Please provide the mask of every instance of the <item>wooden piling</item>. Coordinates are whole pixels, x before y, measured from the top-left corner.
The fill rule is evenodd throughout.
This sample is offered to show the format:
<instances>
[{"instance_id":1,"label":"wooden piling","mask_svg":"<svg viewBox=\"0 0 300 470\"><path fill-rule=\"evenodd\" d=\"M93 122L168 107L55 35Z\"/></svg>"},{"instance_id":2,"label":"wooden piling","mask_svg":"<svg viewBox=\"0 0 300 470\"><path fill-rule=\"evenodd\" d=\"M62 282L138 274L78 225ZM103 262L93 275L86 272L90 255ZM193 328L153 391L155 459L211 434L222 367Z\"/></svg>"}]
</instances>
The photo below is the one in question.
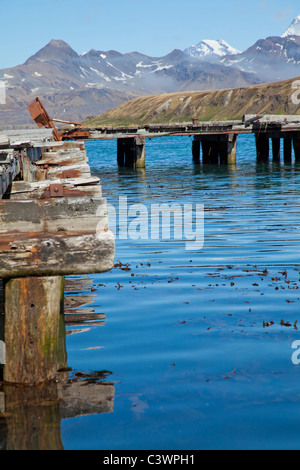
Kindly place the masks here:
<instances>
[{"instance_id":1,"label":"wooden piling","mask_svg":"<svg viewBox=\"0 0 300 470\"><path fill-rule=\"evenodd\" d=\"M230 165L234 165L236 164L237 148L237 134L235 133L231 134L229 134L226 140L227 140L226 145L227 143L227 164Z\"/></svg>"},{"instance_id":2,"label":"wooden piling","mask_svg":"<svg viewBox=\"0 0 300 470\"><path fill-rule=\"evenodd\" d=\"M200 140L202 144L203 164L212 164L216 165L221 164L229 165L236 164L237 133L233 133L228 135L202 136L195 136L193 144L193 157L194 161L198 158L198 154L200 151L196 145Z\"/></svg>"},{"instance_id":3,"label":"wooden piling","mask_svg":"<svg viewBox=\"0 0 300 470\"><path fill-rule=\"evenodd\" d=\"M296 162L300 162L300 138L298 137L294 137L293 140L293 144L295 156L295 160Z\"/></svg>"},{"instance_id":4,"label":"wooden piling","mask_svg":"<svg viewBox=\"0 0 300 470\"><path fill-rule=\"evenodd\" d=\"M197 139L195 137L192 143L192 151L193 161L195 164L199 164L200 162L200 151L201 141Z\"/></svg>"},{"instance_id":5,"label":"wooden piling","mask_svg":"<svg viewBox=\"0 0 300 470\"><path fill-rule=\"evenodd\" d=\"M270 148L269 147L269 136L265 133L258 133L260 134L255 134L256 138L257 162L264 162L268 161Z\"/></svg>"},{"instance_id":6,"label":"wooden piling","mask_svg":"<svg viewBox=\"0 0 300 470\"><path fill-rule=\"evenodd\" d=\"M134 159L134 168L145 168L145 138L143 137L138 137L135 137L134 142L135 149L134 152L135 152Z\"/></svg>"},{"instance_id":7,"label":"wooden piling","mask_svg":"<svg viewBox=\"0 0 300 470\"><path fill-rule=\"evenodd\" d=\"M120 167L124 167L125 163L125 149L126 139L120 138L118 139L117 140L117 160L118 164Z\"/></svg>"},{"instance_id":8,"label":"wooden piling","mask_svg":"<svg viewBox=\"0 0 300 470\"><path fill-rule=\"evenodd\" d=\"M202 139L201 144L202 142L202 153L203 157L202 160L203 164L205 164L218 165L219 161L219 149L218 142L214 140L208 139Z\"/></svg>"},{"instance_id":9,"label":"wooden piling","mask_svg":"<svg viewBox=\"0 0 300 470\"><path fill-rule=\"evenodd\" d=\"M122 167L123 166L136 169L141 168L145 168L145 137L135 136L137 137L121 138L117 139L117 157L118 165Z\"/></svg>"},{"instance_id":10,"label":"wooden piling","mask_svg":"<svg viewBox=\"0 0 300 470\"><path fill-rule=\"evenodd\" d=\"M272 149L273 161L276 162L280 162L280 158L281 154L280 149L280 138L275 137L277 138L272 138Z\"/></svg>"},{"instance_id":11,"label":"wooden piling","mask_svg":"<svg viewBox=\"0 0 300 470\"><path fill-rule=\"evenodd\" d=\"M64 362L61 353L60 331L61 317L63 313L63 277L35 277L12 279L5 284L5 324L4 333L6 352L6 360L4 368L4 380L9 383L30 384L37 384L52 380L56 377L57 372Z\"/></svg>"},{"instance_id":12,"label":"wooden piling","mask_svg":"<svg viewBox=\"0 0 300 470\"><path fill-rule=\"evenodd\" d=\"M291 163L292 159L292 139L288 136L286 137L284 137L284 163L288 163L287 164Z\"/></svg>"}]
</instances>

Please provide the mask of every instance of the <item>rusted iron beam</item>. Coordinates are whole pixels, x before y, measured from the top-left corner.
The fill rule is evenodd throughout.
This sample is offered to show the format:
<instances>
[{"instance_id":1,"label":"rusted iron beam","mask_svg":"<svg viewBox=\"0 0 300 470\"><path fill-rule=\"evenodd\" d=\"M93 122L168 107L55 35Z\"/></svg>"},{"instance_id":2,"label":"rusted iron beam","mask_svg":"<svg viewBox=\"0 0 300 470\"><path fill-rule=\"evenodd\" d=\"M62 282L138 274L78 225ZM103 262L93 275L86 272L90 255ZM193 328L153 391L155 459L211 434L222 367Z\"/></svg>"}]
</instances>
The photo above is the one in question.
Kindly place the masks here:
<instances>
[{"instance_id":1,"label":"rusted iron beam","mask_svg":"<svg viewBox=\"0 0 300 470\"><path fill-rule=\"evenodd\" d=\"M52 120L48 114L46 110L40 101L37 97L28 107L28 109L32 117L32 118L36 123L39 128L43 127L52 128L52 129L54 140L58 141L62 140L60 135L56 129L54 125Z\"/></svg>"},{"instance_id":2,"label":"rusted iron beam","mask_svg":"<svg viewBox=\"0 0 300 470\"><path fill-rule=\"evenodd\" d=\"M70 129L70 130L62 132L58 132L53 122L59 122L78 126L82 125L80 123L67 121L56 119L51 118L41 102L38 97L27 107L30 113L32 118L35 122L39 128L44 127L52 129L53 135L55 141L69 140L80 139L87 139L91 138L89 131L87 130Z\"/></svg>"}]
</instances>

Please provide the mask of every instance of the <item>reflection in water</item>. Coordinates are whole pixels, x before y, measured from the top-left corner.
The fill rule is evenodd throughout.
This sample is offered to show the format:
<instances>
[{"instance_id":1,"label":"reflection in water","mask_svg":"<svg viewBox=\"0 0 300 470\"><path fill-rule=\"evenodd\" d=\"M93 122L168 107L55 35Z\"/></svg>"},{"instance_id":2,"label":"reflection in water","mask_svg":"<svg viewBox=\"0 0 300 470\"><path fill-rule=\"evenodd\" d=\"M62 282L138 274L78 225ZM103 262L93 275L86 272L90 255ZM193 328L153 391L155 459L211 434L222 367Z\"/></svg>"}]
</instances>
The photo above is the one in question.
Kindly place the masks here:
<instances>
[{"instance_id":1,"label":"reflection in water","mask_svg":"<svg viewBox=\"0 0 300 470\"><path fill-rule=\"evenodd\" d=\"M112 373L107 371L97 371L89 373L75 372L70 372L65 361L65 366L58 373L55 381L35 386L20 386L0 382L0 450L60 450L64 448L61 437L61 420L86 415L113 412L115 389L114 384L107 381L107 377ZM90 307L82 308L93 302L93 295L86 294L86 290L91 290L92 279L78 277L66 279L65 296L65 325L75 327L83 325L87 323L100 326L104 324L105 314L94 314ZM65 345L66 330L64 324L60 332L60 343ZM72 335L72 329L67 332ZM0 313L0 318L5 316Z\"/></svg>"},{"instance_id":2,"label":"reflection in water","mask_svg":"<svg viewBox=\"0 0 300 470\"><path fill-rule=\"evenodd\" d=\"M61 437L61 419L72 418L83 415L113 412L114 403L114 385L103 381L109 373L104 371L87 374L75 373L72 378L65 379L59 374L56 382L44 384L33 387L26 387L4 384L0 384L0 450L59 450L63 449Z\"/></svg>"}]
</instances>

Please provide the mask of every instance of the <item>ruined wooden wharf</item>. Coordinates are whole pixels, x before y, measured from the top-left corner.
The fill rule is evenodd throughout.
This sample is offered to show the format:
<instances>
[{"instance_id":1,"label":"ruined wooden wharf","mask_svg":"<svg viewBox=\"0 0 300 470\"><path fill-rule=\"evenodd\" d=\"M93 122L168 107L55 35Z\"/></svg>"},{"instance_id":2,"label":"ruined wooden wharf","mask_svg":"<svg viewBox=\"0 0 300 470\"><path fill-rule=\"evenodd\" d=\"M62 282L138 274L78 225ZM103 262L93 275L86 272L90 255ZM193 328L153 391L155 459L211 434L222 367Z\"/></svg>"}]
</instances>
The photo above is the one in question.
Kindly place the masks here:
<instances>
[{"instance_id":1,"label":"ruined wooden wharf","mask_svg":"<svg viewBox=\"0 0 300 470\"><path fill-rule=\"evenodd\" d=\"M6 383L35 384L54 379L58 370L66 367L66 353L61 344L61 332L63 316L64 276L106 272L114 266L114 235L109 231L106 200L103 196L99 178L92 177L83 141L70 142L56 141L47 130L0 134L0 275L2 295L2 311L0 311L0 360L3 365L3 378Z\"/></svg>"},{"instance_id":2,"label":"ruined wooden wharf","mask_svg":"<svg viewBox=\"0 0 300 470\"><path fill-rule=\"evenodd\" d=\"M237 143L239 134L254 134L258 162L268 161L272 150L273 160L280 161L280 152L281 138L284 143L284 161L287 163L292 161L292 149L294 149L295 160L300 162L300 116L296 115L245 115L242 120L210 122L200 122L196 119L185 123L153 124L136 126L102 127L85 129L79 128L66 131L65 138L76 137L77 132L87 140L117 139L117 161L120 166L139 168L145 167L145 142L147 138L170 136L188 136L193 137L192 146L192 155L194 163L211 164L225 164L231 165L237 163Z\"/></svg>"},{"instance_id":3,"label":"ruined wooden wharf","mask_svg":"<svg viewBox=\"0 0 300 470\"><path fill-rule=\"evenodd\" d=\"M273 161L280 161L281 138L284 142L284 162L291 163L293 147L296 162L300 162L300 116L246 116L240 121L212 122L199 122L195 119L188 123L85 129L77 126L59 132L37 98L29 107L32 117L40 129L36 130L0 132L0 361L3 365L3 378L6 383L35 384L53 379L59 369L66 367L66 352L61 353L62 303L65 275L100 273L110 270L114 264L114 235L109 231L106 200L102 195L100 180L92 176L86 153L84 141L94 140L117 139L116 149L117 161L120 167L145 168L145 142L147 138L186 135L192 137L192 157L195 164L224 165L236 165L238 134L254 134L258 162L265 162L269 160L271 140Z\"/></svg>"}]
</instances>

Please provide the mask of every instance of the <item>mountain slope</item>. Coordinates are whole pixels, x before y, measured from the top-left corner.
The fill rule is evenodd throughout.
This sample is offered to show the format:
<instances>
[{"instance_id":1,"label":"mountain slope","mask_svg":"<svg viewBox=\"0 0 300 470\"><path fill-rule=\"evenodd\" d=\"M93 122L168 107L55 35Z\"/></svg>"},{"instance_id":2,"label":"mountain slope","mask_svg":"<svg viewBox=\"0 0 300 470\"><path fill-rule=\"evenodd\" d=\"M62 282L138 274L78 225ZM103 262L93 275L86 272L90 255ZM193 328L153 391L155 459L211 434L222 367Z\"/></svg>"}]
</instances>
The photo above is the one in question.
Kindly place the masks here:
<instances>
[{"instance_id":1,"label":"mountain slope","mask_svg":"<svg viewBox=\"0 0 300 470\"><path fill-rule=\"evenodd\" d=\"M300 106L292 103L291 94L295 91L292 87L294 80L289 80L263 85L214 91L198 92L187 92L157 95L137 98L103 114L96 118L86 121L84 125L90 127L110 125L116 126L121 125L138 125L171 122L190 122L193 117L203 121L212 120L224 120L241 119L244 114L300 114Z\"/></svg>"}]
</instances>

